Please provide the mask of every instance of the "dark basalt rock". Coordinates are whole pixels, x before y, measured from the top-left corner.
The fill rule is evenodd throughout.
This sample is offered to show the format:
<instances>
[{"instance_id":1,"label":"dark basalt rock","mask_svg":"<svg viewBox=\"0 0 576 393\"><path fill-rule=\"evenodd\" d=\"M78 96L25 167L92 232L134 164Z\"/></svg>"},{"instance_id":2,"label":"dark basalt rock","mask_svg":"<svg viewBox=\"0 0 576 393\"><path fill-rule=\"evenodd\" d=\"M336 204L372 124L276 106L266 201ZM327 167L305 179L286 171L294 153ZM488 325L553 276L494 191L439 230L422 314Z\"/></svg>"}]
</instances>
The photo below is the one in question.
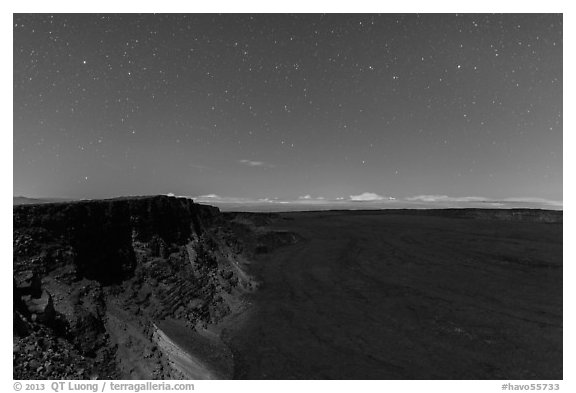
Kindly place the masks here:
<instances>
[{"instance_id":1,"label":"dark basalt rock","mask_svg":"<svg viewBox=\"0 0 576 393\"><path fill-rule=\"evenodd\" d=\"M40 296L36 298L29 295L22 297L28 311L32 316L36 315L38 317L33 317L33 319L40 318L43 322L47 323L53 319L55 315L54 305L52 297L46 290L42 290L42 292Z\"/></svg>"},{"instance_id":2,"label":"dark basalt rock","mask_svg":"<svg viewBox=\"0 0 576 393\"><path fill-rule=\"evenodd\" d=\"M233 292L240 279L231 271L238 268L234 253L227 244L231 241L229 226L217 208L196 204L191 199L163 196L151 196L57 203L19 205L13 207L13 256L13 288L14 379L72 379L97 377L106 379L155 378L163 379L176 377L163 355L143 356L153 350L157 350L150 329L156 322L168 319L176 320L192 332L197 324L217 323L231 313L240 295L239 289ZM248 275L242 274L242 287L250 287ZM79 373L67 364L86 370ZM36 343L50 343L50 348ZM223 292L229 296L224 301Z\"/></svg>"},{"instance_id":3,"label":"dark basalt rock","mask_svg":"<svg viewBox=\"0 0 576 393\"><path fill-rule=\"evenodd\" d=\"M59 243L58 252L62 253L63 247L68 247L67 256L74 256L66 262L72 262L76 267L79 276L109 284L121 281L133 273L136 263L136 259L132 245L133 240L147 242L154 238L156 242L156 256L165 251L165 244L184 244L190 237L192 233L201 233L205 222L216 220L219 213L217 208L195 204L191 199L164 196L118 198L117 199L14 206L14 233L33 229L33 233L28 233L26 237L15 236L16 254L29 254L28 249L33 245L38 233ZM56 266L52 261L43 261L49 263L48 270Z\"/></svg>"},{"instance_id":4,"label":"dark basalt rock","mask_svg":"<svg viewBox=\"0 0 576 393\"><path fill-rule=\"evenodd\" d=\"M37 273L32 270L26 270L16 273L14 276L14 287L20 296L26 295L30 295L38 298L41 294L41 281L40 277Z\"/></svg>"}]
</instances>

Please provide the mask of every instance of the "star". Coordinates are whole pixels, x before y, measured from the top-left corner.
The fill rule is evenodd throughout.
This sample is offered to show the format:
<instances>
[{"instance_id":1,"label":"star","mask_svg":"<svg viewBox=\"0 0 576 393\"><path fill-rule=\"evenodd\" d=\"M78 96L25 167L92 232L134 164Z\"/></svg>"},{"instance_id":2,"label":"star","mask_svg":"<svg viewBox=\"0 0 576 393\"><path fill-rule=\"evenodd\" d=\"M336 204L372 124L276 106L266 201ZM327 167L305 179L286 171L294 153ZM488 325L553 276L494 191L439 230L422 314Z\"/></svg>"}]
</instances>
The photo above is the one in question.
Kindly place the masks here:
<instances>
[{"instance_id":1,"label":"star","mask_svg":"<svg viewBox=\"0 0 576 393\"><path fill-rule=\"evenodd\" d=\"M193 156L206 169L185 187L206 187L206 193L270 195L277 192L313 194L312 186L336 189L367 188L393 181L398 168L426 167L428 191L422 185L422 193L456 192L465 195L482 187L485 175L499 168L487 190L503 197L516 192L555 193L562 167L561 159L529 148L539 145L558 152L562 145L562 19L556 14L364 15L351 14L301 15L121 15L15 14L13 24L13 82L14 184L20 188L44 187L48 195L61 192L41 180L53 175L48 168L61 168L53 184L80 193L106 193L108 178L112 193L129 190L118 185L147 184L152 191L188 176L178 164ZM400 194L421 182L421 171L404 172L406 182L393 184ZM145 171L131 173L132 179L125 178L130 168L151 166L149 153L153 152L158 179L145 178ZM234 168L242 158L267 165L242 168L242 182ZM460 178L457 185L448 183L459 171L465 174L471 160L476 158L475 173ZM81 187L77 172L100 184L96 188ZM549 173L547 184L529 180L542 178ZM262 178L264 167L271 177ZM302 173L312 179L307 184ZM392 168L389 173L377 168Z\"/></svg>"}]
</instances>

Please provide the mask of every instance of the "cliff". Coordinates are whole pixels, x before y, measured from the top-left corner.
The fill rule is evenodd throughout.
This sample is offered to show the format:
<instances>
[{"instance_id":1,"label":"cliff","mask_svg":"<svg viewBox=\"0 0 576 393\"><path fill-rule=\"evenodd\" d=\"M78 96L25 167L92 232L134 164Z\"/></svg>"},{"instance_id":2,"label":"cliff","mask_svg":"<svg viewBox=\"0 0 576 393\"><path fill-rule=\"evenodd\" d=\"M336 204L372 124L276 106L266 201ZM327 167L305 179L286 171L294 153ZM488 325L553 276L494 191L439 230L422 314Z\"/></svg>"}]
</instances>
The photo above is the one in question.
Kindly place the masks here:
<instances>
[{"instance_id":1,"label":"cliff","mask_svg":"<svg viewBox=\"0 0 576 393\"><path fill-rule=\"evenodd\" d=\"M170 363L171 356L158 346L155 338L158 334L155 322L166 320L174 321L191 333L198 332L210 324L214 324L243 307L241 295L252 288L254 283L244 270L248 262L242 255L242 245L236 241L228 224L217 208L197 204L189 199L164 196L155 196L13 206L14 288L14 379L129 378L189 378ZM216 364L210 374L225 378L231 372L229 366L218 368ZM223 349L219 357L231 357Z\"/></svg>"},{"instance_id":2,"label":"cliff","mask_svg":"<svg viewBox=\"0 0 576 393\"><path fill-rule=\"evenodd\" d=\"M48 271L66 264L72 264L77 270L77 278L83 277L100 281L104 283L118 282L133 273L135 266L134 242L148 243L155 240L167 244L182 245L188 242L193 234L197 236L202 235L204 227L220 217L219 209L213 207L196 204L190 199L161 196L131 198L17 206L13 207L15 248L16 255L30 253L25 244L34 243L36 247L41 243L67 249L71 258L62 258L58 252L50 253L56 247L50 247L41 254L42 268ZM17 258L16 262L25 262L25 259ZM21 245L21 240L26 243Z\"/></svg>"}]
</instances>

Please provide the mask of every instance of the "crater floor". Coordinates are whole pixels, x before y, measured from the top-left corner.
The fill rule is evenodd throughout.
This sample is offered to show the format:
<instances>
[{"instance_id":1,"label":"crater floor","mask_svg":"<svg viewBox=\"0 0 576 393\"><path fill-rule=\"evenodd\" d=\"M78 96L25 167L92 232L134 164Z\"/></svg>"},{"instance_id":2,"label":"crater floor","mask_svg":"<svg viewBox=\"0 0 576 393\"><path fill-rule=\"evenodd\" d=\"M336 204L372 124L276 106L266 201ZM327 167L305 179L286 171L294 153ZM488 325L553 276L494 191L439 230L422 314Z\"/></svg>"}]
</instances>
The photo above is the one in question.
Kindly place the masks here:
<instances>
[{"instance_id":1,"label":"crater floor","mask_svg":"<svg viewBox=\"0 0 576 393\"><path fill-rule=\"evenodd\" d=\"M434 214L379 212L316 212L312 213L285 213L271 224L275 229L293 232L304 238L296 244L278 248L259 257L249 270L262 282L261 288L248 297L254 308L240 330L228 332L227 340L235 356L235 378L258 379L562 379L562 225L558 223L514 222L493 218L455 218L440 212Z\"/></svg>"}]
</instances>

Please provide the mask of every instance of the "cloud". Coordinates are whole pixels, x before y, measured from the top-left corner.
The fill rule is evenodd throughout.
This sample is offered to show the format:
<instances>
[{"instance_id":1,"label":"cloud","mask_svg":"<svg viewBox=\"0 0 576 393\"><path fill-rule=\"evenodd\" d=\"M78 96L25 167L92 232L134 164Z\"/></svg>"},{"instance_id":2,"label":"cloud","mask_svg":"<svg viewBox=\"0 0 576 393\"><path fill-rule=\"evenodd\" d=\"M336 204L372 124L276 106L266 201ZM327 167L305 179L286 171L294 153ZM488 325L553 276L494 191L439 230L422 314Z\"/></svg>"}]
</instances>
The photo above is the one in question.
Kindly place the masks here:
<instances>
[{"instance_id":1,"label":"cloud","mask_svg":"<svg viewBox=\"0 0 576 393\"><path fill-rule=\"evenodd\" d=\"M386 199L388 199L384 197L375 193L368 192L364 192L364 193L357 195L350 195L350 200L353 201L381 201Z\"/></svg>"},{"instance_id":2,"label":"cloud","mask_svg":"<svg viewBox=\"0 0 576 393\"><path fill-rule=\"evenodd\" d=\"M215 194L206 194L204 195L200 195L192 198L194 201L202 203L225 204L229 204L248 205L252 204L273 203L282 203L276 198L270 198L266 197L262 198L250 198L232 197L222 196Z\"/></svg>"},{"instance_id":3,"label":"cloud","mask_svg":"<svg viewBox=\"0 0 576 393\"><path fill-rule=\"evenodd\" d=\"M498 199L474 196L458 197L452 197L445 195L417 195L419 196L407 197L404 201L413 202L419 202L444 206L448 205L456 207L462 206L465 207L490 207L519 208L523 207L538 208L563 208L563 202L541 198L528 197L506 198L502 198Z\"/></svg>"},{"instance_id":4,"label":"cloud","mask_svg":"<svg viewBox=\"0 0 576 393\"><path fill-rule=\"evenodd\" d=\"M196 202L217 206L225 210L268 211L312 210L340 208L344 209L389 208L536 208L562 210L562 201L556 201L539 198L520 197L516 198L503 198L499 199L474 196L460 197L452 197L445 195L420 195L398 199L382 196L375 193L365 192L358 195L328 199L321 196L317 197L307 194L294 199L281 199L277 197L244 198L221 196L213 193L201 195L196 197L190 197Z\"/></svg>"},{"instance_id":5,"label":"cloud","mask_svg":"<svg viewBox=\"0 0 576 393\"><path fill-rule=\"evenodd\" d=\"M295 200L290 200L284 201L282 202L301 205L324 205L333 203L334 201L324 198L326 197L320 196L314 197L309 194L305 194L307 195L300 196Z\"/></svg>"},{"instance_id":6,"label":"cloud","mask_svg":"<svg viewBox=\"0 0 576 393\"><path fill-rule=\"evenodd\" d=\"M487 201L487 199L482 197L476 197L472 196L466 197L450 197L446 195L419 195L415 196L406 198L407 201L433 202L480 202Z\"/></svg>"},{"instance_id":7,"label":"cloud","mask_svg":"<svg viewBox=\"0 0 576 393\"><path fill-rule=\"evenodd\" d=\"M309 194L306 194L306 195L298 197L298 201L323 201L327 199L321 196L315 197L314 197Z\"/></svg>"},{"instance_id":8,"label":"cloud","mask_svg":"<svg viewBox=\"0 0 576 393\"><path fill-rule=\"evenodd\" d=\"M517 197L515 198L509 198L494 200L494 202L511 203L530 204L547 206L552 207L563 207L563 201L544 199L546 198L524 197Z\"/></svg>"},{"instance_id":9,"label":"cloud","mask_svg":"<svg viewBox=\"0 0 576 393\"><path fill-rule=\"evenodd\" d=\"M257 161L251 160L244 159L237 161L241 164L251 167L273 167L273 165L265 163L266 162L261 161Z\"/></svg>"},{"instance_id":10,"label":"cloud","mask_svg":"<svg viewBox=\"0 0 576 393\"><path fill-rule=\"evenodd\" d=\"M196 198L201 199L221 199L223 198L216 194L208 194L204 195L201 195L196 197Z\"/></svg>"}]
</instances>

